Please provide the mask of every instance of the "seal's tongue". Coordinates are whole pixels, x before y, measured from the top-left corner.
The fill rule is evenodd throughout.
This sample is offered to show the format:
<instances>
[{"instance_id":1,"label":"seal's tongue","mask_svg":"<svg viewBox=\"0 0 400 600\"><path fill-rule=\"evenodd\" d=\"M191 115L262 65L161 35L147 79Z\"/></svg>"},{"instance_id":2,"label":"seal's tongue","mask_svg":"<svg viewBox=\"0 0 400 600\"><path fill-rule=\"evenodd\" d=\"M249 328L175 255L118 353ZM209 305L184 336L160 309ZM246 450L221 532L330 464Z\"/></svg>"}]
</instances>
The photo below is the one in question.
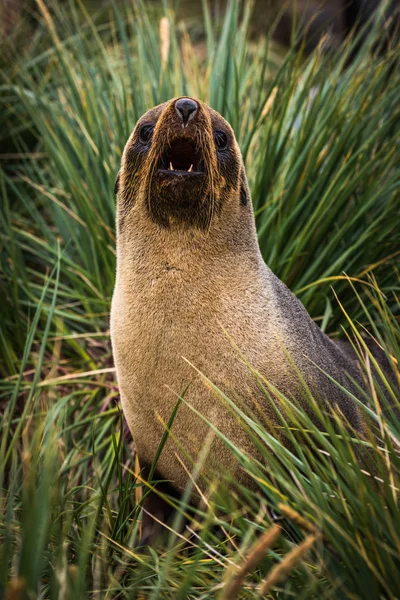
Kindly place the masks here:
<instances>
[{"instance_id":1,"label":"seal's tongue","mask_svg":"<svg viewBox=\"0 0 400 600\"><path fill-rule=\"evenodd\" d=\"M180 138L173 141L171 145L161 159L159 168L163 171L166 170L176 172L202 173L203 171L201 163L201 158L199 154L196 150L193 143L186 138Z\"/></svg>"}]
</instances>

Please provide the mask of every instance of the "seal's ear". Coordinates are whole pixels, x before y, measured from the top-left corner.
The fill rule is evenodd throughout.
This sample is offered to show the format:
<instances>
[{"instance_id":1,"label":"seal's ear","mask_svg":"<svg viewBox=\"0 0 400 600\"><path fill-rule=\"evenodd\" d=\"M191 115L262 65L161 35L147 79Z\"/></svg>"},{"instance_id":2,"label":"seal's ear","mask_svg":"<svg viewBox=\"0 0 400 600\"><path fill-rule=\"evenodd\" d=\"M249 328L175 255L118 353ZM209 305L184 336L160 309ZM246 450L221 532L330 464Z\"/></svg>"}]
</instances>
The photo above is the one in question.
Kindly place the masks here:
<instances>
[{"instance_id":1,"label":"seal's ear","mask_svg":"<svg viewBox=\"0 0 400 600\"><path fill-rule=\"evenodd\" d=\"M242 205L246 206L247 204L250 199L250 194L247 181L244 170L242 167L240 178L240 200Z\"/></svg>"},{"instance_id":2,"label":"seal's ear","mask_svg":"<svg viewBox=\"0 0 400 600\"><path fill-rule=\"evenodd\" d=\"M118 172L115 182L114 188L114 192L115 196L117 194L119 190L120 172Z\"/></svg>"}]
</instances>

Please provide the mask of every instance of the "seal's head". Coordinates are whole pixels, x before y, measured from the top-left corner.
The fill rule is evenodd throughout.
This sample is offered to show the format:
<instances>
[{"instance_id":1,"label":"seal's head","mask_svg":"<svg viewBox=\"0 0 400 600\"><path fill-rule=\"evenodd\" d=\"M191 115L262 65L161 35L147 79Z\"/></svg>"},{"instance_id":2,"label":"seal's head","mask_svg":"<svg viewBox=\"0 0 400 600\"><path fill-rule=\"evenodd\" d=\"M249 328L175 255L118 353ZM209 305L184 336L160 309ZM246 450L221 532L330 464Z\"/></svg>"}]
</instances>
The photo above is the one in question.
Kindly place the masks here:
<instances>
[{"instance_id":1,"label":"seal's head","mask_svg":"<svg viewBox=\"0 0 400 600\"><path fill-rule=\"evenodd\" d=\"M117 177L115 189L119 199L119 214L122 219L137 202L142 203L152 220L165 227L178 222L204 228L209 226L214 215L218 214L224 204L234 197L243 204L247 203L249 193L240 151L231 127L218 113L200 101L187 97L180 97L157 106L146 113L140 118L125 147L120 171Z\"/></svg>"}]
</instances>

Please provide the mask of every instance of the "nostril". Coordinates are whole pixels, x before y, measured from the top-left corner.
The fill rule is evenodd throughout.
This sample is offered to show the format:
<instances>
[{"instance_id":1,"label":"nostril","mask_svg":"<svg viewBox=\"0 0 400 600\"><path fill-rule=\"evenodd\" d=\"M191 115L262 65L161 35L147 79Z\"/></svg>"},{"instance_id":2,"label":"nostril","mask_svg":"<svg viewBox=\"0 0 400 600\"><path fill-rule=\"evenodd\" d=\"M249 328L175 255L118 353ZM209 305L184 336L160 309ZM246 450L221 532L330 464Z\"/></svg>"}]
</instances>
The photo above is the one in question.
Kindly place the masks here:
<instances>
[{"instance_id":1,"label":"nostril","mask_svg":"<svg viewBox=\"0 0 400 600\"><path fill-rule=\"evenodd\" d=\"M175 109L179 117L182 121L185 126L187 125L190 120L194 117L197 111L198 107L197 103L193 100L189 98L181 98L175 102Z\"/></svg>"}]
</instances>

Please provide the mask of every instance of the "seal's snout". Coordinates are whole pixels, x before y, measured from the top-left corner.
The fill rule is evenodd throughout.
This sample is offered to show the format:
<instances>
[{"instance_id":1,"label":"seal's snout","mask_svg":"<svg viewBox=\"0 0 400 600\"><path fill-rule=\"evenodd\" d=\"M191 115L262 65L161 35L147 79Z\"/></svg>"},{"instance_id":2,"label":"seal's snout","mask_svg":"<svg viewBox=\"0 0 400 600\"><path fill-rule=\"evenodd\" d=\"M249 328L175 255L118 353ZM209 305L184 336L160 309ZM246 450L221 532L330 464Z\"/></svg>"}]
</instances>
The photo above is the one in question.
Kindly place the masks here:
<instances>
[{"instance_id":1,"label":"seal's snout","mask_svg":"<svg viewBox=\"0 0 400 600\"><path fill-rule=\"evenodd\" d=\"M159 172L173 176L186 174L195 175L203 174L203 164L201 155L191 140L186 138L176 138L171 144L164 154L162 156L159 163Z\"/></svg>"},{"instance_id":2,"label":"seal's snout","mask_svg":"<svg viewBox=\"0 0 400 600\"><path fill-rule=\"evenodd\" d=\"M184 127L186 127L190 121L194 118L198 110L198 106L197 102L190 98L185 97L178 99L175 103L175 110Z\"/></svg>"}]
</instances>

